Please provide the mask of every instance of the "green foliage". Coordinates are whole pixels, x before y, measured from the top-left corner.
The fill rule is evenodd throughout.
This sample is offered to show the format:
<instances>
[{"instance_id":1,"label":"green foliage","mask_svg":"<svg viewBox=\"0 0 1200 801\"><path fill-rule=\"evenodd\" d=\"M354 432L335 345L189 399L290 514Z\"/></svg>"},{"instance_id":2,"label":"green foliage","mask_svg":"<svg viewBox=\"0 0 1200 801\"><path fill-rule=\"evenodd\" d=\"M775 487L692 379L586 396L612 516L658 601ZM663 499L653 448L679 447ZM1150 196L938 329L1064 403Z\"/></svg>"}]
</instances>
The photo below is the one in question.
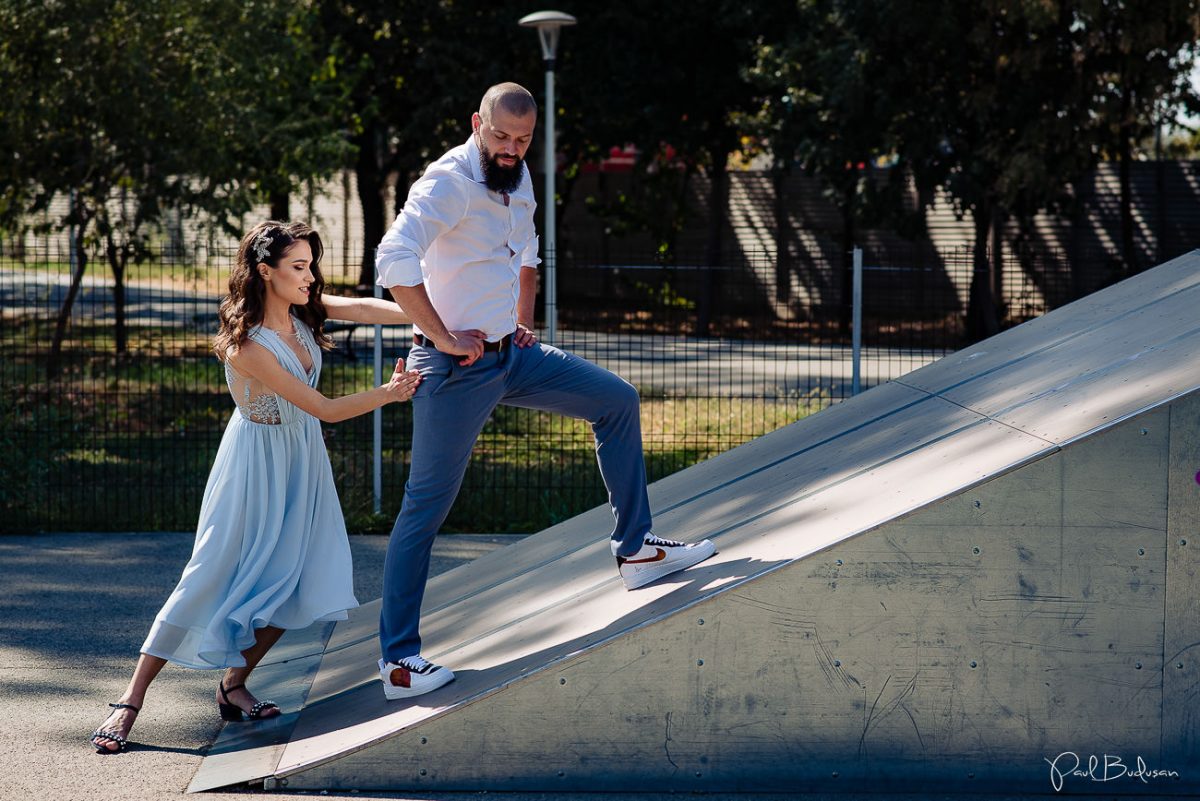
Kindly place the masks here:
<instances>
[{"instance_id":1,"label":"green foliage","mask_svg":"<svg viewBox=\"0 0 1200 801\"><path fill-rule=\"evenodd\" d=\"M692 210L685 201L692 175L703 170L712 178L715 190L724 173L728 157L740 148L741 133L736 120L754 104L754 92L740 69L750 54L754 36L772 17L758 5L724 0L697 0L686 5L618 0L607 3L568 3L557 7L580 18L579 28L565 32L558 70L559 91L558 146L569 162L602 160L613 145L635 144L640 154L639 173L624 201L605 204L594 198L591 208L619 235L627 231L649 233L669 261L678 234ZM714 233L720 234L720 202L713 206Z\"/></svg>"},{"instance_id":2,"label":"green foliage","mask_svg":"<svg viewBox=\"0 0 1200 801\"><path fill-rule=\"evenodd\" d=\"M1112 0L1075 0L1076 25L1079 38L1079 69L1083 77L1082 89L1087 105L1095 111L1095 127L1099 148L1112 157L1118 157L1123 140L1132 144L1149 139L1154 127L1175 117L1178 112L1200 113L1200 99L1190 85L1191 72L1200 51L1200 7L1192 0L1164 0L1155 4L1152 14L1145 9Z\"/></svg>"},{"instance_id":3,"label":"green foliage","mask_svg":"<svg viewBox=\"0 0 1200 801\"><path fill-rule=\"evenodd\" d=\"M685 228L689 215L694 211L687 198L692 172L678 167L661 147L646 168L634 172L629 191L621 191L607 201L594 195L585 198L584 204L589 213L604 225L606 234L618 239L644 233L649 235L654 248L653 256L658 263L671 264L676 256L678 238Z\"/></svg>"},{"instance_id":4,"label":"green foliage","mask_svg":"<svg viewBox=\"0 0 1200 801\"><path fill-rule=\"evenodd\" d=\"M0 392L0 508L3 512L0 530L39 530L44 526L43 515L55 503L48 480L54 464L68 448L72 420L44 398L28 392Z\"/></svg>"},{"instance_id":5,"label":"green foliage","mask_svg":"<svg viewBox=\"0 0 1200 801\"><path fill-rule=\"evenodd\" d=\"M901 213L903 183L912 175L923 198L941 186L975 223L977 263L967 320L976 336L995 332L997 325L996 267L986 255L1008 219L1028 220L1039 211L1068 203L1070 186L1103 154L1144 135L1154 122L1197 102L1186 82L1197 50L1197 4L1175 0L1152 10L1112 0L1003 0L978 4L941 0L802 0L789 6L790 22L763 32L747 74L761 93L761 105L747 120L748 129L769 143L780 166L795 158L806 170L824 180L835 203L856 216L882 208L905 230L918 231ZM890 152L899 159L887 185L871 182L850 166Z\"/></svg>"},{"instance_id":6,"label":"green foliage","mask_svg":"<svg viewBox=\"0 0 1200 801\"><path fill-rule=\"evenodd\" d=\"M899 65L888 63L872 38L887 35L877 29L877 14L872 3L852 3L835 0L811 0L790 5L789 12L757 40L753 59L743 70L759 94L759 104L742 122L746 131L769 148L779 166L786 169L794 162L827 184L830 201L852 213L861 213L874 186L861 166L895 149L888 124L910 96L889 91L900 87L891 76Z\"/></svg>"},{"instance_id":7,"label":"green foliage","mask_svg":"<svg viewBox=\"0 0 1200 801\"><path fill-rule=\"evenodd\" d=\"M422 168L448 148L463 143L471 131L470 119L488 85L507 80L525 81L538 73L536 42L515 24L529 9L511 0L484 2L480 0L401 0L384 4L370 0L313 0L314 40L347 100L337 124L347 133L356 153L353 163L363 215L360 284L374 283L374 250L387 227L384 199L394 175L399 177L395 189L398 204L402 204L409 184Z\"/></svg>"},{"instance_id":8,"label":"green foliage","mask_svg":"<svg viewBox=\"0 0 1200 801\"><path fill-rule=\"evenodd\" d=\"M1194 0L1164 0L1152 9L1115 0L997 0L980 4L943 0L803 0L763 4L702 0L688 4L566 2L581 24L564 32L557 67L558 107L553 110L565 159L564 195L584 162L598 162L613 145L635 144L643 159L626 195L588 204L614 236L648 234L661 262L670 263L690 209L686 199L700 171L713 178L709 250L720 244L723 170L731 152L770 152L780 172L796 166L821 179L843 215L843 251L853 244L855 226L886 220L908 234L923 233L920 215L910 216L909 179L917 181L918 208L940 187L976 222L978 251L1011 219L1026 220L1044 208L1068 208L1071 183L1099 158L1134 159L1155 125L1182 110L1200 111L1200 100L1187 82L1200 41L1200 15ZM53 227L80 226L81 237L102 240L119 287L128 263L137 263L166 212L206 213L230 230L252 203L282 195L353 162L364 214L362 282L369 283L394 175L397 200L423 165L466 137L471 113L486 85L515 78L541 98L542 69L534 33L515 25L529 7L513 0L304 0L77 0L0 0L0 224L12 227L69 193L75 201ZM885 181L857 167L878 157L896 160ZM1130 217L1121 246L1128 253L1133 235ZM1123 174L1123 217L1128 217L1128 187ZM982 291L971 298L995 305Z\"/></svg>"},{"instance_id":9,"label":"green foliage","mask_svg":"<svg viewBox=\"0 0 1200 801\"><path fill-rule=\"evenodd\" d=\"M561 86L560 145L571 161L603 158L613 144L634 143L648 164L659 158L661 146L668 143L683 162L696 168L710 163L715 153L728 154L738 147L738 131L732 123L736 112L750 107L754 97L740 69L748 57L755 34L770 22L770 15L754 5L726 0L696 0L684 8L672 3L638 3L631 0L619 0L603 4L567 3L560 8L579 17L580 25L565 32L559 69Z\"/></svg>"},{"instance_id":10,"label":"green foliage","mask_svg":"<svg viewBox=\"0 0 1200 801\"><path fill-rule=\"evenodd\" d=\"M1200 50L1200 7L1192 0L1166 0L1156 4L1152 12L1112 0L1076 0L1076 28L1081 40L1081 57L1078 62L1084 104L1092 114L1091 139L1094 149L1119 162L1121 238L1121 272L1126 275L1142 269L1135 244L1137 223L1133 219L1129 164L1138 157L1137 144L1150 138L1153 130L1185 111L1195 115L1200 109L1200 100L1189 81Z\"/></svg>"},{"instance_id":11,"label":"green foliage","mask_svg":"<svg viewBox=\"0 0 1200 801\"><path fill-rule=\"evenodd\" d=\"M148 230L169 210L204 211L229 227L255 201L311 177L327 175L346 158L343 137L325 123L333 93L311 46L310 19L292 4L269 0L194 0L168 3L155 0L82 0L72 3L9 2L0 5L0 130L4 138L0 169L6 194L0 212L10 227L24 216L47 209L52 198L74 192L78 201L65 218L51 221L53 226L91 225L95 237L142 249Z\"/></svg>"},{"instance_id":12,"label":"green foliage","mask_svg":"<svg viewBox=\"0 0 1200 801\"><path fill-rule=\"evenodd\" d=\"M693 311L696 304L691 300L683 296L675 289L671 285L669 281L664 281L658 284L651 284L641 281L634 281L633 284L636 290L647 300L655 306L665 309L675 309L687 311Z\"/></svg>"},{"instance_id":13,"label":"green foliage","mask_svg":"<svg viewBox=\"0 0 1200 801\"><path fill-rule=\"evenodd\" d=\"M126 350L124 285L127 266L147 258L151 240L168 211L188 215L202 212L229 232L237 232L237 221L256 200L286 192L304 180L327 175L346 159L345 137L325 124L324 110L337 96L313 57L308 15L283 0L87 0L41 3L7 0L0 4L0 187L0 226L17 229L60 197L70 198L67 211L43 224L45 228L72 229L77 262L59 314L47 371L55 374L71 310L87 266L85 246L99 241L114 277L115 347L120 354Z\"/></svg>"}]
</instances>

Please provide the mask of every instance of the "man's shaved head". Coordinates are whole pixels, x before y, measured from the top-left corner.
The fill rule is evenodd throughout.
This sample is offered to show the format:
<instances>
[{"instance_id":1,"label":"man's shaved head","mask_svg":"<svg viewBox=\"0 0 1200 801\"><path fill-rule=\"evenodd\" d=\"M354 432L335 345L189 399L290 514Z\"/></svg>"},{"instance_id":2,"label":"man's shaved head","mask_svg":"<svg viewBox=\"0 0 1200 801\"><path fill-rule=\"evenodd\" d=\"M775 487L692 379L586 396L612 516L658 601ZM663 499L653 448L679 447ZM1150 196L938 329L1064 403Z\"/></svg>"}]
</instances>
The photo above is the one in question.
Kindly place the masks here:
<instances>
[{"instance_id":1,"label":"man's shaved head","mask_svg":"<svg viewBox=\"0 0 1200 801\"><path fill-rule=\"evenodd\" d=\"M537 104L530 92L518 84L511 82L505 82L491 87L487 90L480 103L479 112L480 117L486 121L492 121L493 113L497 108L513 116L522 118L531 113L537 114Z\"/></svg>"}]
</instances>

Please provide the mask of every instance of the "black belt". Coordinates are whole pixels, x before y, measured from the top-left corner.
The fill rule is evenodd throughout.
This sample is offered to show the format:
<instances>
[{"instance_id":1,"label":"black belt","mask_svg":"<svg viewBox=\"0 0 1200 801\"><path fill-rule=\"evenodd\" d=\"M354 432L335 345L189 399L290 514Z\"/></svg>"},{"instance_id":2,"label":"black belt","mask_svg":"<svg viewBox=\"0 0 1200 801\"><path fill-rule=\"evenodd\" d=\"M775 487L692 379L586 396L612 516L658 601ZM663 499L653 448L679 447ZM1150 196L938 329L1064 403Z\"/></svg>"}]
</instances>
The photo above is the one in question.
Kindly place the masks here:
<instances>
[{"instance_id":1,"label":"black belt","mask_svg":"<svg viewBox=\"0 0 1200 801\"><path fill-rule=\"evenodd\" d=\"M507 334L499 340L494 342L486 341L482 344L485 352L500 352L510 347L512 340L512 334ZM414 334L414 343L419 346L437 348L433 341L421 334Z\"/></svg>"}]
</instances>

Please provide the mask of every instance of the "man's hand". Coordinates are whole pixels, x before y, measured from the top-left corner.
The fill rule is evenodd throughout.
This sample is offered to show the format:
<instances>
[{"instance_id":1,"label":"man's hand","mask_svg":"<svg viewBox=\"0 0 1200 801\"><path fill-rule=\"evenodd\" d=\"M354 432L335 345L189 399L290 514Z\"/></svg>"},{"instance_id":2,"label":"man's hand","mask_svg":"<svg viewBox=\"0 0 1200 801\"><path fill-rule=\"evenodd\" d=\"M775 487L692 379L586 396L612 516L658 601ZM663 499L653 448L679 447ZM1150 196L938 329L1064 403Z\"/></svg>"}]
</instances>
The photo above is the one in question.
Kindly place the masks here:
<instances>
[{"instance_id":1,"label":"man's hand","mask_svg":"<svg viewBox=\"0 0 1200 801\"><path fill-rule=\"evenodd\" d=\"M474 329L457 331L448 331L448 337L434 343L440 352L465 357L459 360L459 365L468 366L474 363L484 355L484 332Z\"/></svg>"},{"instance_id":2,"label":"man's hand","mask_svg":"<svg viewBox=\"0 0 1200 801\"><path fill-rule=\"evenodd\" d=\"M513 336L513 343L519 348L528 348L536 345L539 341L536 333L532 330L532 326L527 326L519 322Z\"/></svg>"},{"instance_id":3,"label":"man's hand","mask_svg":"<svg viewBox=\"0 0 1200 801\"><path fill-rule=\"evenodd\" d=\"M472 364L483 356L484 333L478 330L448 331L434 308L423 285L419 284L412 286L397 286L389 287L390 294L412 319L415 325L427 339L431 340L438 350L449 355L463 356L459 363L464 366Z\"/></svg>"}]
</instances>

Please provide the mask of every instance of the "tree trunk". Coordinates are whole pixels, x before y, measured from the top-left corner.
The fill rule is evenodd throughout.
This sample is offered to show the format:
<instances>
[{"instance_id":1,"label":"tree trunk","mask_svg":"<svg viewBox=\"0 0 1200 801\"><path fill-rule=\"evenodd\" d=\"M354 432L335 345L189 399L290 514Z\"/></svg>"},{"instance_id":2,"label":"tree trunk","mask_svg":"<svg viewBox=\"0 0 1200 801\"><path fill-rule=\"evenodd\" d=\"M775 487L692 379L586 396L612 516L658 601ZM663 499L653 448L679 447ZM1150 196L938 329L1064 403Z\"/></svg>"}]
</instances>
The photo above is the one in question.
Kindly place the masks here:
<instances>
[{"instance_id":1,"label":"tree trunk","mask_svg":"<svg viewBox=\"0 0 1200 801\"><path fill-rule=\"evenodd\" d=\"M728 201L728 174L727 167L728 151L722 147L712 154L709 219L709 227L706 245L705 262L706 268L703 274L697 316L697 336L709 336L712 321L714 300L717 292L717 274L722 261L723 229Z\"/></svg>"},{"instance_id":2,"label":"tree trunk","mask_svg":"<svg viewBox=\"0 0 1200 801\"><path fill-rule=\"evenodd\" d=\"M360 288L369 288L375 283L375 252L387 228L385 197L387 189L387 176L383 168L383 132L378 124L373 124L356 139L358 153L355 169L358 195L363 213L362 246L362 258L358 283Z\"/></svg>"},{"instance_id":3,"label":"tree trunk","mask_svg":"<svg viewBox=\"0 0 1200 801\"><path fill-rule=\"evenodd\" d=\"M274 191L270 193L269 202L271 219L282 222L286 222L290 221L290 195L285 191Z\"/></svg>"},{"instance_id":4,"label":"tree trunk","mask_svg":"<svg viewBox=\"0 0 1200 801\"><path fill-rule=\"evenodd\" d=\"M973 266L972 279L970 285L966 318L966 332L971 341L979 341L1000 332L993 293L993 284L988 248L989 238L993 225L992 203L986 200L972 211L974 227Z\"/></svg>"},{"instance_id":5,"label":"tree trunk","mask_svg":"<svg viewBox=\"0 0 1200 801\"><path fill-rule=\"evenodd\" d=\"M61 369L61 351L72 309L80 290L87 263L87 256L84 246L84 232L87 226L86 217L78 223L74 243L76 261L67 294L59 310L50 354L47 360L47 374L50 379L56 377Z\"/></svg>"},{"instance_id":6,"label":"tree trunk","mask_svg":"<svg viewBox=\"0 0 1200 801\"><path fill-rule=\"evenodd\" d=\"M774 301L776 305L776 315L781 317L787 314L783 307L788 306L791 300L791 286L789 266L790 249L790 225L787 212L786 187L790 171L787 166L776 165L772 172L774 191L774 214L776 230L775 284Z\"/></svg>"},{"instance_id":7,"label":"tree trunk","mask_svg":"<svg viewBox=\"0 0 1200 801\"><path fill-rule=\"evenodd\" d=\"M111 233L106 235L106 250L109 263L114 279L113 291L114 311L114 340L116 353L123 354L127 352L128 344L128 335L126 319L126 298L124 280L128 257L128 249L124 247L118 247L115 242Z\"/></svg>"},{"instance_id":8,"label":"tree trunk","mask_svg":"<svg viewBox=\"0 0 1200 801\"><path fill-rule=\"evenodd\" d=\"M1018 233L1010 248L1017 262L1022 279L1033 284L1044 297L1047 311L1057 307L1056 294L1059 290L1051 276L1048 258L1043 258L1040 264L1037 258L1037 243L1033 217L1026 213L1016 218Z\"/></svg>"},{"instance_id":9,"label":"tree trunk","mask_svg":"<svg viewBox=\"0 0 1200 801\"><path fill-rule=\"evenodd\" d=\"M659 253L663 252L662 248L665 243L667 257L665 261L676 264L678 256L679 235L688 220L689 206L688 198L695 170L690 159L684 169L683 174L677 185L677 192L673 207L670 211L670 221L664 232L665 240L659 243ZM660 261L664 260L660 255Z\"/></svg>"}]
</instances>

